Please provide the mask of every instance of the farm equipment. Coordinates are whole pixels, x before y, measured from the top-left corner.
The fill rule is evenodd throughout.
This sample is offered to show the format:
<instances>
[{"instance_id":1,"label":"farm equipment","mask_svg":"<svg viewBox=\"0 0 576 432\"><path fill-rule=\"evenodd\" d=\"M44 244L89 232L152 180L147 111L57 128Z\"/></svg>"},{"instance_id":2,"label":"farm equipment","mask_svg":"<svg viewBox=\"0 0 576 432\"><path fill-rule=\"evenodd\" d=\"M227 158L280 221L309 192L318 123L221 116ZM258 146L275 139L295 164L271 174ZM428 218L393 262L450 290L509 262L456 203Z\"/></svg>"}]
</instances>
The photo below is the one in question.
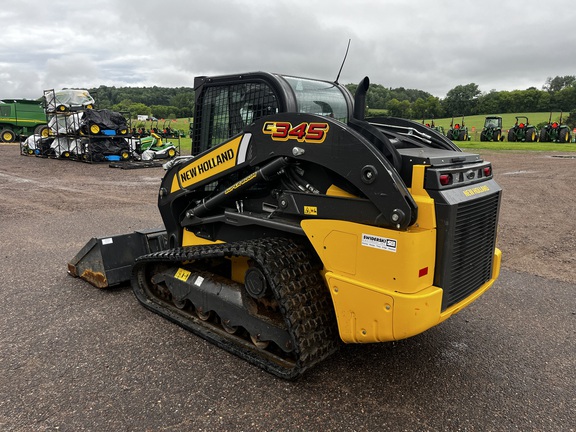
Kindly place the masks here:
<instances>
[{"instance_id":1,"label":"farm equipment","mask_svg":"<svg viewBox=\"0 0 576 432\"><path fill-rule=\"evenodd\" d=\"M97 138L97 139L85 137L79 140L78 149L70 149L71 152L79 151L81 160L88 162L126 161L131 158L131 149L128 140L123 137L113 136ZM77 142L78 140L73 140Z\"/></svg>"},{"instance_id":2,"label":"farm equipment","mask_svg":"<svg viewBox=\"0 0 576 432\"><path fill-rule=\"evenodd\" d=\"M445 132L443 126L436 126L434 122L434 118L432 118L431 121L431 123L426 123L425 124L424 119L422 123L438 132L439 133L443 135L445 135Z\"/></svg>"},{"instance_id":3,"label":"farm equipment","mask_svg":"<svg viewBox=\"0 0 576 432\"><path fill-rule=\"evenodd\" d=\"M163 138L180 138L185 136L185 133L181 130L173 128L171 125L175 120L171 120L169 119L164 122L162 130L160 134Z\"/></svg>"},{"instance_id":4,"label":"farm equipment","mask_svg":"<svg viewBox=\"0 0 576 432\"><path fill-rule=\"evenodd\" d=\"M538 139L538 135L537 130L535 126L529 124L528 117L524 116L515 116L516 120L515 124L508 132L508 142L536 142ZM526 121L521 121L523 119Z\"/></svg>"},{"instance_id":5,"label":"farm equipment","mask_svg":"<svg viewBox=\"0 0 576 432\"><path fill-rule=\"evenodd\" d=\"M468 130L466 126L465 127L464 117L462 117L462 123L460 124L458 123L454 124L454 118L453 116L450 124L450 128L447 133L447 137L451 140L456 141L468 141L469 139Z\"/></svg>"},{"instance_id":6,"label":"farm equipment","mask_svg":"<svg viewBox=\"0 0 576 432\"><path fill-rule=\"evenodd\" d=\"M178 152L177 148L172 143L163 141L161 136L155 133L151 133L150 135L142 138L137 142L135 150L136 154L138 154L142 160L147 160L167 158L172 158L176 156Z\"/></svg>"},{"instance_id":7,"label":"farm equipment","mask_svg":"<svg viewBox=\"0 0 576 432\"><path fill-rule=\"evenodd\" d=\"M53 153L52 147L55 137L49 136L44 137L40 135L31 135L27 138L21 144L21 154L25 155L48 156Z\"/></svg>"},{"instance_id":8,"label":"farm equipment","mask_svg":"<svg viewBox=\"0 0 576 432\"><path fill-rule=\"evenodd\" d=\"M165 164L166 173L159 188L158 204L165 228L91 239L68 264L69 273L102 288L130 281L135 297L146 307L222 348L281 378L293 379L337 350L340 340L349 343L385 342L408 338L437 325L473 302L493 285L500 271L501 253L495 246L501 190L493 178L492 165L476 154L463 152L444 136L418 122L390 117L364 118L369 78L362 79L353 97L343 85L332 82L259 72L236 75L197 78L192 155L178 157Z\"/></svg>"},{"instance_id":9,"label":"farm equipment","mask_svg":"<svg viewBox=\"0 0 576 432\"><path fill-rule=\"evenodd\" d=\"M548 124L543 127L540 131L540 142L548 142L567 143L571 141L571 137L570 128L566 125L562 123L562 112L560 112L560 116L559 121L552 122L552 113L551 111Z\"/></svg>"},{"instance_id":10,"label":"farm equipment","mask_svg":"<svg viewBox=\"0 0 576 432\"><path fill-rule=\"evenodd\" d=\"M87 90L83 89L66 89L56 90L52 89L44 91L44 96L46 111L48 113L67 113L73 111L81 111L94 108L95 101Z\"/></svg>"},{"instance_id":11,"label":"farm equipment","mask_svg":"<svg viewBox=\"0 0 576 432\"><path fill-rule=\"evenodd\" d=\"M480 141L503 141L504 137L502 134L502 117L496 116L487 116L485 119L485 123L480 135Z\"/></svg>"},{"instance_id":12,"label":"farm equipment","mask_svg":"<svg viewBox=\"0 0 576 432\"><path fill-rule=\"evenodd\" d=\"M32 135L37 135L46 138L49 134L46 115L42 104L38 101L22 99L4 99L0 101L0 142L10 143L19 140L23 140Z\"/></svg>"},{"instance_id":13,"label":"farm equipment","mask_svg":"<svg viewBox=\"0 0 576 432\"><path fill-rule=\"evenodd\" d=\"M99 110L91 109L83 112L79 127L80 131L85 135L103 135L107 136L126 135L130 131L125 116L121 113L105 109Z\"/></svg>"}]
</instances>

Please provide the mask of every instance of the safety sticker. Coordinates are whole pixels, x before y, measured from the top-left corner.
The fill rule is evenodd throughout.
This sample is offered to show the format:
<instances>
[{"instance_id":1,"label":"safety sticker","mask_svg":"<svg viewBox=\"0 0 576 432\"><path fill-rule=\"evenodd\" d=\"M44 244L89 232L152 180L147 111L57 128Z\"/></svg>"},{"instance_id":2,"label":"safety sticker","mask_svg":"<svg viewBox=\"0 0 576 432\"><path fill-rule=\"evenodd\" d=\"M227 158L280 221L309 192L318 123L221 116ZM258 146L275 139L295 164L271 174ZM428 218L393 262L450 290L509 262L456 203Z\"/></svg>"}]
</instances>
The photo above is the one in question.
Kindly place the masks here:
<instances>
[{"instance_id":1,"label":"safety sticker","mask_svg":"<svg viewBox=\"0 0 576 432\"><path fill-rule=\"evenodd\" d=\"M318 215L318 210L316 206L304 206L304 214L307 215Z\"/></svg>"},{"instance_id":2,"label":"safety sticker","mask_svg":"<svg viewBox=\"0 0 576 432\"><path fill-rule=\"evenodd\" d=\"M397 252L397 240L378 236L367 234L362 234L362 245L365 246L384 250L392 252Z\"/></svg>"},{"instance_id":3,"label":"safety sticker","mask_svg":"<svg viewBox=\"0 0 576 432\"><path fill-rule=\"evenodd\" d=\"M174 276L175 278L180 280L186 282L191 274L191 272L181 268L179 268Z\"/></svg>"},{"instance_id":4,"label":"safety sticker","mask_svg":"<svg viewBox=\"0 0 576 432\"><path fill-rule=\"evenodd\" d=\"M201 276L198 276L195 281L194 284L195 285L199 287L200 287L202 283L204 280L205 279Z\"/></svg>"},{"instance_id":5,"label":"safety sticker","mask_svg":"<svg viewBox=\"0 0 576 432\"><path fill-rule=\"evenodd\" d=\"M113 239L111 238L105 238L101 240L102 245L106 245L111 244L113 243Z\"/></svg>"}]
</instances>

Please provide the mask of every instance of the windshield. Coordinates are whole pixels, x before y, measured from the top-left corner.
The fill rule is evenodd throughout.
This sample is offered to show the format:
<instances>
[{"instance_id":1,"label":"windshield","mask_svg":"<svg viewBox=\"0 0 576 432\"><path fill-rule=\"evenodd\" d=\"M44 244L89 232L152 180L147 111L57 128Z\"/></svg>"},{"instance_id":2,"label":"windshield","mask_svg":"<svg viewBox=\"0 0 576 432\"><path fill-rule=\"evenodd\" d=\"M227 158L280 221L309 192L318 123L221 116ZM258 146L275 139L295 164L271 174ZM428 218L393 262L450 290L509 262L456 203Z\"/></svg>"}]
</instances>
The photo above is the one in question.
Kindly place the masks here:
<instances>
[{"instance_id":1,"label":"windshield","mask_svg":"<svg viewBox=\"0 0 576 432\"><path fill-rule=\"evenodd\" d=\"M313 114L328 116L344 122L348 120L348 110L345 98L339 88L332 83L288 76L282 76L291 86L296 96L299 112Z\"/></svg>"}]
</instances>

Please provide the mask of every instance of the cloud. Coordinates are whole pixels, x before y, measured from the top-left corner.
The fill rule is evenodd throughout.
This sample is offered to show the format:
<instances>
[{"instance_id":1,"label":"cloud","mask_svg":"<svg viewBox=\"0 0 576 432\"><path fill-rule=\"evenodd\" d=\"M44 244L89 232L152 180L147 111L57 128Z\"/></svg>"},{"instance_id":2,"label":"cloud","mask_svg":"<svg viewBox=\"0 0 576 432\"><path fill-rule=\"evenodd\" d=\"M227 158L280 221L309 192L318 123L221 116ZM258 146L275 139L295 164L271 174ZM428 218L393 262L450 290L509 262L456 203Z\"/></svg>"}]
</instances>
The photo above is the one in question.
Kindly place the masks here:
<instances>
[{"instance_id":1,"label":"cloud","mask_svg":"<svg viewBox=\"0 0 576 432\"><path fill-rule=\"evenodd\" d=\"M376 83L389 87L417 88L442 97L455 86L474 82L484 91L522 89L532 86L540 88L549 76L575 74L576 58L568 54L576 41L576 33L568 30L573 27L572 3L567 0L526 0L520 5L514 2L462 0L458 1L390 0L383 2L360 0L355 2L308 0L247 1L233 0L213 0L209 2L193 2L140 0L136 2L97 0L74 2L63 0L4 0L0 16L4 43L0 44L0 81L5 97L40 97L42 89L61 86L94 87L101 85L130 86L192 86L194 76L224 74L260 70L334 80L342 61L348 40L352 40L350 51L340 79L343 83L358 82L367 74Z\"/></svg>"}]
</instances>

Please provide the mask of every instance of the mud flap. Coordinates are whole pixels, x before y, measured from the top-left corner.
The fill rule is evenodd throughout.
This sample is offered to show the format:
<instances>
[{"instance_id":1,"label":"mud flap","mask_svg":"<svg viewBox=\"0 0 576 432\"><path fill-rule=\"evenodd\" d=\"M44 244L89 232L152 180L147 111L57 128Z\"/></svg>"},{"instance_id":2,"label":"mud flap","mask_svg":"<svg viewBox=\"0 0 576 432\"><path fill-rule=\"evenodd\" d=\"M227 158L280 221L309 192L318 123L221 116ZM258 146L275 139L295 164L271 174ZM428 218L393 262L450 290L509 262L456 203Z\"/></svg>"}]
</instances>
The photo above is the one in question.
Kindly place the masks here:
<instances>
[{"instance_id":1,"label":"mud flap","mask_svg":"<svg viewBox=\"0 0 576 432\"><path fill-rule=\"evenodd\" d=\"M166 249L166 231L162 229L149 229L126 234L107 237L93 238L79 251L73 259L68 262L68 273L73 276L81 278L98 288L106 288L130 281L131 273L136 257Z\"/></svg>"}]
</instances>

